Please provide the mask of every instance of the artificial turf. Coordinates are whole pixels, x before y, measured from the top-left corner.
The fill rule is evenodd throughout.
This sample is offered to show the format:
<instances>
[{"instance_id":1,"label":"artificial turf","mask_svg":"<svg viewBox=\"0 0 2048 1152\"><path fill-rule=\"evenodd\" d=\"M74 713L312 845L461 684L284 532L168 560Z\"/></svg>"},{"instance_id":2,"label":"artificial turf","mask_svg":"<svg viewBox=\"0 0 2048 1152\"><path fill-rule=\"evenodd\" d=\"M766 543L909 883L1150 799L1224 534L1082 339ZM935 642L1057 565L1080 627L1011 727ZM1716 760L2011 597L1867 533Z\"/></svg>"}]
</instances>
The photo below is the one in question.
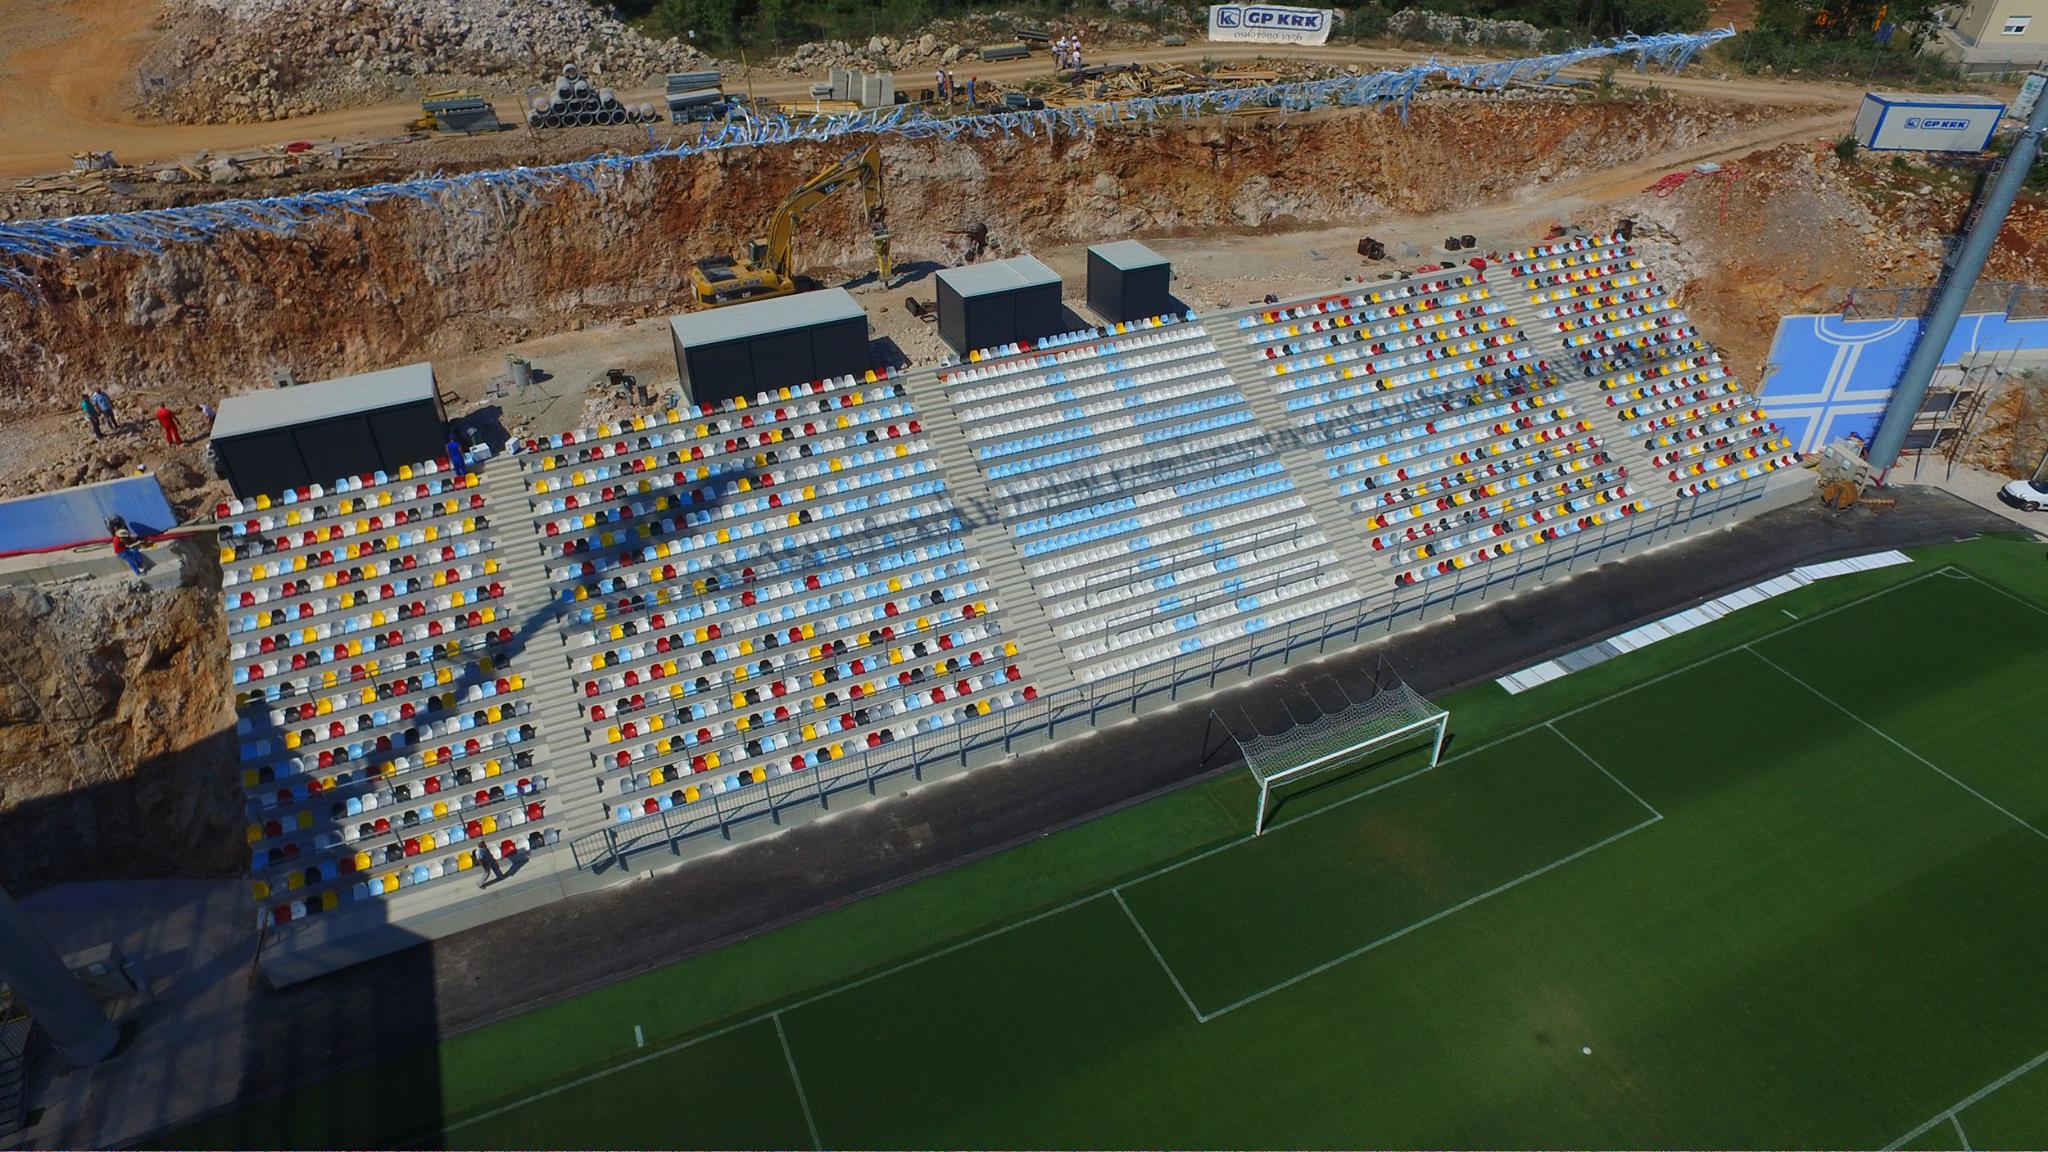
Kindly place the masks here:
<instances>
[{"instance_id":1,"label":"artificial turf","mask_svg":"<svg viewBox=\"0 0 2048 1152\"><path fill-rule=\"evenodd\" d=\"M1992 539L1918 551L1914 565L1829 580L1514 697L1489 683L1448 698L1454 737L1440 769L1401 759L1304 791L1265 837L1248 839L1255 790L1243 776L1218 779L782 930L164 1136L165 1145L439 1142L464 1147L575 1145L1876 1146L1905 1137L2048 1049L2048 987L2035 974L2048 941L2048 784L2034 698L2048 666L2048 595L2038 544ZM1913 1145L1995 1147L2048 1145L2048 1063L1942 1119Z\"/></svg>"}]
</instances>

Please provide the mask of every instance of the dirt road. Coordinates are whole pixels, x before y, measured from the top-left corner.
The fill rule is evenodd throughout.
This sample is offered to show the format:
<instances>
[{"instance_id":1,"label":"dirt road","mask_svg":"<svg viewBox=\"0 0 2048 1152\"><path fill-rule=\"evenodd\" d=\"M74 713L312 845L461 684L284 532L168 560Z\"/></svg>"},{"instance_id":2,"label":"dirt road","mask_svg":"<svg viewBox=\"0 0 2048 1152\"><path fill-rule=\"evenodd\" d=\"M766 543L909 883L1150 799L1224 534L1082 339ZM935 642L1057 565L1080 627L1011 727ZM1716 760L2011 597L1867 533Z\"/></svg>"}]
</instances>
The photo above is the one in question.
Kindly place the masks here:
<instances>
[{"instance_id":1,"label":"dirt road","mask_svg":"<svg viewBox=\"0 0 2048 1152\"><path fill-rule=\"evenodd\" d=\"M67 169L75 152L110 149L123 164L147 164L188 156L200 151L231 152L299 140L357 139L393 135L419 113L417 101L400 101L267 123L220 125L169 125L138 120L131 111L134 67L154 38L155 5L109 0L0 0L0 43L12 48L0 56L0 71L9 91L6 114L0 117L0 176L19 177ZM1308 48L1195 43L1184 47L1115 51L1106 58L1117 61L1180 62L1249 60L1261 54L1371 67L1408 65L1418 58L1414 53L1347 46ZM1847 109L1861 96L1860 89L1839 85L1621 73L1618 83L1653 83L1671 90L1729 100L1777 103L1815 102ZM1043 58L958 67L955 72L1006 82L1048 74L1048 63ZM784 99L804 96L812 79L756 69L752 90L760 96ZM494 94L503 113L515 111L520 103L510 90ZM632 101L660 101L659 91L630 93ZM917 88L921 70L905 73L904 87ZM747 81L729 72L728 86L739 91Z\"/></svg>"}]
</instances>

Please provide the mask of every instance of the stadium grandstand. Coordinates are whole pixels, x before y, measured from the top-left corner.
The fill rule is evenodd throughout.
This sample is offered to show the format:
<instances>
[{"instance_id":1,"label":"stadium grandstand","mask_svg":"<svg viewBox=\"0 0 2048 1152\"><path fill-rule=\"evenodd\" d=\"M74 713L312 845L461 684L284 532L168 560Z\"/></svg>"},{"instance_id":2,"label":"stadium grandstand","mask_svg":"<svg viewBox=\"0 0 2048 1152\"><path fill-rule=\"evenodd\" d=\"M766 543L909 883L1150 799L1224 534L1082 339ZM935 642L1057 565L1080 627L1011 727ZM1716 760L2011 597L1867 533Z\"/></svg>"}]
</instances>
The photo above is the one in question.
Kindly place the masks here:
<instances>
[{"instance_id":1,"label":"stadium grandstand","mask_svg":"<svg viewBox=\"0 0 2048 1152\"><path fill-rule=\"evenodd\" d=\"M590 886L649 846L687 855L1087 729L1104 709L1276 667L1292 655L1626 552L1762 498L1769 475L1795 457L1625 239L1563 237L1518 253L1218 315L1181 312L982 350L931 368L880 370L512 442L493 458L441 460L223 504L217 510L256 903L273 938L264 962L284 982ZM474 885L439 882L472 871L481 844L510 871L486 908Z\"/></svg>"}]
</instances>

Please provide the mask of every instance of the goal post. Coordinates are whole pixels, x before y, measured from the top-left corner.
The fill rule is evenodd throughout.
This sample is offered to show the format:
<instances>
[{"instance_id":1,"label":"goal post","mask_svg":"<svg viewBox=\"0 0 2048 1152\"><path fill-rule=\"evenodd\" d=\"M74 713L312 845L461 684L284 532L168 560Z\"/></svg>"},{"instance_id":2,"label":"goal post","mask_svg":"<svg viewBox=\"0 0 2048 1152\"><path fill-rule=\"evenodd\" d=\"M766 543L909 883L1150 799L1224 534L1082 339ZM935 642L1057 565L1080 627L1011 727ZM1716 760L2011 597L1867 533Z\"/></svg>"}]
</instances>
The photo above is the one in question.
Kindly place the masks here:
<instances>
[{"instance_id":1,"label":"goal post","mask_svg":"<svg viewBox=\"0 0 2048 1152\"><path fill-rule=\"evenodd\" d=\"M1447 733L1449 713L1426 699L1403 681L1382 658L1373 676L1373 692L1363 700L1353 700L1340 686L1332 685L1346 704L1333 711L1323 711L1309 721L1296 720L1287 730L1270 736L1260 732L1248 738L1233 736L1259 788L1254 834L1262 835L1273 790L1279 785L1351 764L1372 753L1427 734L1432 736L1429 767L1437 767Z\"/></svg>"}]
</instances>

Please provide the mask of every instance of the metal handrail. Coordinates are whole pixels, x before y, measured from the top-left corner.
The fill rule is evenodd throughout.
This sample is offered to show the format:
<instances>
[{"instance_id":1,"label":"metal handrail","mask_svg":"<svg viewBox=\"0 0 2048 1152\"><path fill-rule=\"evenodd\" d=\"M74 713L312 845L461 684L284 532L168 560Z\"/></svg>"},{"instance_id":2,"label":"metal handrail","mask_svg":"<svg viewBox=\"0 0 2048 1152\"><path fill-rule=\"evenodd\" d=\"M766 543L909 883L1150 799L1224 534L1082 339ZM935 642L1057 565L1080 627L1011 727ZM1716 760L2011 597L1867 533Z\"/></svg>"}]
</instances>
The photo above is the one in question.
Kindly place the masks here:
<instances>
[{"instance_id":1,"label":"metal handrail","mask_svg":"<svg viewBox=\"0 0 2048 1152\"><path fill-rule=\"evenodd\" d=\"M596 869L623 862L627 854L715 830L727 834L737 823L764 816L774 819L794 803L827 802L832 796L860 788L874 795L882 781L907 772L922 781L925 768L956 760L964 766L972 753L999 745L1008 753L1025 739L1058 740L1060 725L1084 718L1091 729L1104 713L1128 708L1131 716L1147 698L1199 683L1208 691L1222 675L1278 657L1283 665L1311 645L1320 656L1335 637L1355 643L1369 627L1391 635L1404 617L1425 623L1430 608L1501 587L1515 588L1524 577L1539 579L1560 565L1568 572L1579 559L1674 533L1679 527L1708 522L1763 497L1768 484L1746 481L1716 490L1712 496L1680 498L1655 515L1610 520L1598 529L1573 534L1569 548L1545 548L1538 557L1519 552L1513 565L1476 576L1462 568L1453 579L1409 587L1419 594L1407 600L1403 587L1288 623L1284 630L1271 630L1191 654L1176 654L1161 671L1159 665L1041 695L1029 705L976 717L933 734L917 734L840 761L709 796L691 805L639 816L581 836L570 843L578 868Z\"/></svg>"}]
</instances>

